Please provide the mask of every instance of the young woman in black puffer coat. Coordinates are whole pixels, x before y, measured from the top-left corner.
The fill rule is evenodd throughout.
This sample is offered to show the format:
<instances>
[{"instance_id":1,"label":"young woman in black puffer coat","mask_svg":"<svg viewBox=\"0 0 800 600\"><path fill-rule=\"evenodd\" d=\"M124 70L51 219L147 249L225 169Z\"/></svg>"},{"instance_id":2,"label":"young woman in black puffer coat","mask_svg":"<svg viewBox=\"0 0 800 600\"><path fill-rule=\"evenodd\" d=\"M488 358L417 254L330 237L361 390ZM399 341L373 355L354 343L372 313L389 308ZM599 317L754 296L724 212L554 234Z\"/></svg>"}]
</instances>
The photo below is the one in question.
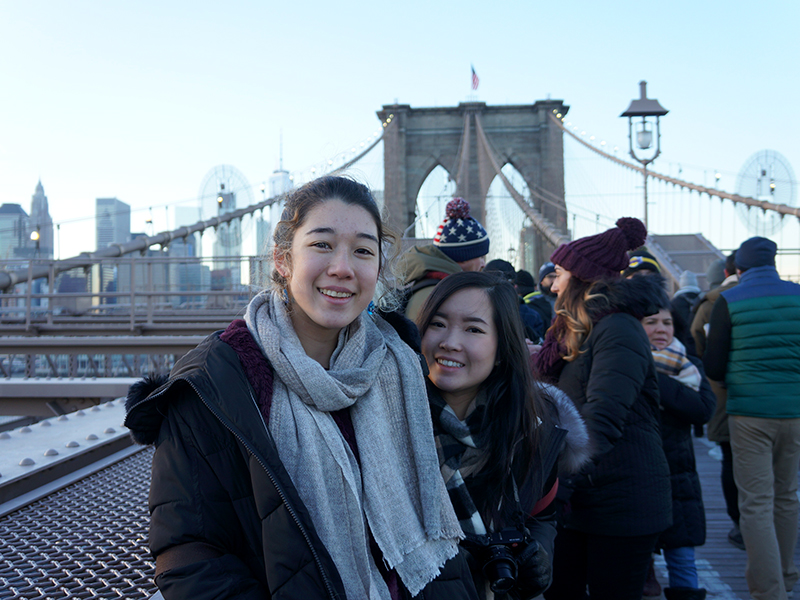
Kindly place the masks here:
<instances>
[{"instance_id":1,"label":"young woman in black puffer coat","mask_svg":"<svg viewBox=\"0 0 800 600\"><path fill-rule=\"evenodd\" d=\"M716 398L705 376L701 360L688 354L675 327L683 323L665 303L657 313L641 320L650 342L658 376L662 413L662 440L671 475L673 525L659 536L658 547L662 549L668 570L669 586L663 590L667 600L704 600L707 591L700 588L695 561L694 547L705 543L705 515L700 482L696 469L692 432L693 426L706 424L715 410Z\"/></svg>"},{"instance_id":2,"label":"young woman in black puffer coat","mask_svg":"<svg viewBox=\"0 0 800 600\"><path fill-rule=\"evenodd\" d=\"M661 441L658 380L647 337L639 320L658 311L657 294L666 295L657 278L620 279L620 272L628 266L627 252L644 244L647 229L635 218L621 218L614 229L560 246L550 258L556 266L556 278L551 288L557 294L556 317L535 360L539 375L560 387L574 401L586 423L594 448L593 460L576 475L559 478L559 490L564 507L555 545L553 584L545 594L546 600L576 600L585 598L587 587L592 600L640 600L650 561L659 534L671 524L671 502L669 469Z\"/></svg>"},{"instance_id":3,"label":"young woman in black puffer coat","mask_svg":"<svg viewBox=\"0 0 800 600\"><path fill-rule=\"evenodd\" d=\"M126 423L138 442L155 444L150 495L150 548L156 560L155 581L166 599L385 600L477 598L472 578L458 544L463 535L440 474L420 359L371 306L379 279L390 286L384 275L393 237L386 232L375 199L366 187L347 178L327 176L292 191L274 233L273 288L256 295L246 309L245 318L212 335L177 362L168 378L136 384L129 393Z\"/></svg>"}]
</instances>

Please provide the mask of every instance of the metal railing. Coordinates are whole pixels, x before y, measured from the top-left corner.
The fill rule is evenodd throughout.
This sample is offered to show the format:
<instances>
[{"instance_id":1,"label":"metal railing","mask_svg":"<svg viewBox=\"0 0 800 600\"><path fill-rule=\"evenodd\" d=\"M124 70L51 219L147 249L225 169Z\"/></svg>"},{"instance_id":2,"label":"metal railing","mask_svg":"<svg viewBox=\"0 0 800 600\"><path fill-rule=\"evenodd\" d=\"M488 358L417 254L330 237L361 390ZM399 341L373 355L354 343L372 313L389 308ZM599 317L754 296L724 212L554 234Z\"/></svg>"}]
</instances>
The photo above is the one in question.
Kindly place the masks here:
<instances>
[{"instance_id":1,"label":"metal railing","mask_svg":"<svg viewBox=\"0 0 800 600\"><path fill-rule=\"evenodd\" d=\"M251 298L261 290L267 278L267 265L261 256L227 256L210 258L190 257L174 257L158 254L149 256L99 257L83 261L73 269L63 269L66 261L38 260L26 261L29 271L48 272L44 278L22 281L0 295L0 335L26 335L45 333L66 335L97 334L99 328L109 327L109 333L146 335L202 333L241 314ZM197 324L207 324L198 331ZM56 264L63 268L56 273Z\"/></svg>"}]
</instances>

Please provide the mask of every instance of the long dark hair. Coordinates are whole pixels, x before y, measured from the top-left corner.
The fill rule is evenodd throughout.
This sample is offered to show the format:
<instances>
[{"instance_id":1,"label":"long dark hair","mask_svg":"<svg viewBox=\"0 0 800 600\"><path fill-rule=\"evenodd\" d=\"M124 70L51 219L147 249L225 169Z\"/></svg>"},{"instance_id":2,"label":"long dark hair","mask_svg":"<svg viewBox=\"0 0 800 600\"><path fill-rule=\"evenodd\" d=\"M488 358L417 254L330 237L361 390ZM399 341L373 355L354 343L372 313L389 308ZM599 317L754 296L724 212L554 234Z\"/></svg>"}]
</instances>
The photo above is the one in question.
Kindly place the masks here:
<instances>
[{"instance_id":1,"label":"long dark hair","mask_svg":"<svg viewBox=\"0 0 800 600\"><path fill-rule=\"evenodd\" d=\"M537 425L538 419L549 420L545 416L548 406L533 381L523 326L520 315L518 295L511 284L492 275L480 272L461 272L447 277L437 285L423 306L416 322L422 337L443 303L454 294L464 289L478 289L484 291L491 304L498 345L495 366L483 384L487 399L477 445L487 453L483 468L475 476L470 491L477 508L486 523L510 524L519 506L529 511L540 496L547 473L540 473L537 467L541 453L539 449L540 429ZM514 482L518 488L520 503L515 500Z\"/></svg>"}]
</instances>

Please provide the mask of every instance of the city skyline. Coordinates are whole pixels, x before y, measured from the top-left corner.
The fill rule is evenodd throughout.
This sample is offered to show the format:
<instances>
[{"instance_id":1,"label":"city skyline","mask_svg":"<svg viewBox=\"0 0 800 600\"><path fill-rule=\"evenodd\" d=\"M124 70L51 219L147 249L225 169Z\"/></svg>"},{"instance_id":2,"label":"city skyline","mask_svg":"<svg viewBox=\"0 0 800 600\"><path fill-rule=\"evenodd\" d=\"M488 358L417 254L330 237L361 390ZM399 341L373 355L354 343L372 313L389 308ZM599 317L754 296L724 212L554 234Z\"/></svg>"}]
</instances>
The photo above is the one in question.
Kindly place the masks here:
<instances>
[{"instance_id":1,"label":"city skyline","mask_svg":"<svg viewBox=\"0 0 800 600\"><path fill-rule=\"evenodd\" d=\"M317 2L294 7L235 1L220 12L212 3L62 3L47 1L40 4L4 3L0 8L0 65L10 93L0 99L0 177L4 182L0 203L26 204L39 178L47 190L53 222L59 225L61 258L90 249L94 199L113 196L131 205L133 230L163 231L176 226L171 207L195 204L203 175L218 164L232 164L242 171L256 191L278 166L282 149L284 168L300 178L373 135L380 125L375 112L396 101L414 106L454 106L471 98L491 104L525 104L550 97L571 106L568 118L583 130L620 148L620 158L626 158L627 123L618 116L638 93L638 81L648 80L648 92L671 112L662 120L662 154L653 169L711 186L715 172L721 172L720 188L733 192L737 172L752 154L768 148L782 153L798 173L797 122L791 111L798 84L782 66L800 54L794 30L800 8L782 3L729 3L725 9L677 1L668 10L629 1L602 6L586 3L546 4L514 2L494 9L477 2L435 5L409 1L400 15L373 4L357 2L336 12ZM353 173L380 190L382 154L374 151ZM478 91L471 90L471 64L481 79Z\"/></svg>"}]
</instances>

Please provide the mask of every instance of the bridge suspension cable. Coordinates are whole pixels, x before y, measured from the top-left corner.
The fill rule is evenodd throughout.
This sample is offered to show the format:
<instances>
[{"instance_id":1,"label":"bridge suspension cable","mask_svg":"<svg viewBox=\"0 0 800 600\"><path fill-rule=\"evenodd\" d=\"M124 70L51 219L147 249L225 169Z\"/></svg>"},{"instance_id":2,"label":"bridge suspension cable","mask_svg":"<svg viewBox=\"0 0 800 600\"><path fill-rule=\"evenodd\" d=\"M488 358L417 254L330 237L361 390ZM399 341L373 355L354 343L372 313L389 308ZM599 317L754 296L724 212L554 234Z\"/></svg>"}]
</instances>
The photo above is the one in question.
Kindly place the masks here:
<instances>
[{"instance_id":1,"label":"bridge suspension cable","mask_svg":"<svg viewBox=\"0 0 800 600\"><path fill-rule=\"evenodd\" d=\"M553 246L557 247L564 243L570 241L568 236L561 232L520 194L513 186L502 172L500 165L484 131L479 114L474 114L478 141L486 153L496 174L501 180L509 193L524 213L530 218L532 223Z\"/></svg>"},{"instance_id":2,"label":"bridge suspension cable","mask_svg":"<svg viewBox=\"0 0 800 600\"><path fill-rule=\"evenodd\" d=\"M385 133L381 133L369 146L355 157L329 173L331 175L338 175L360 160L372 150L379 143L383 140ZM387 126L391 124L391 118L390 118Z\"/></svg>"},{"instance_id":3,"label":"bridge suspension cable","mask_svg":"<svg viewBox=\"0 0 800 600\"><path fill-rule=\"evenodd\" d=\"M29 266L28 268L0 271L0 293L20 283L59 274L77 268L88 267L96 263L97 259L118 257L137 252L143 252L155 244L165 247L173 240L184 239L195 233L202 233L209 228L215 229L219 226L252 214L282 200L284 196L276 196L246 207L184 227L150 236L140 236L128 243L115 243L91 253L84 252L77 256L57 261L50 266ZM337 168L327 174L338 175L359 161L378 145L385 138L383 132L360 153ZM393 115L390 116L384 124L384 129L392 125Z\"/></svg>"},{"instance_id":4,"label":"bridge suspension cable","mask_svg":"<svg viewBox=\"0 0 800 600\"><path fill-rule=\"evenodd\" d=\"M695 184L654 172L648 169L646 175L655 179L686 189L722 199L726 199L739 204L776 212L782 215L794 216L800 219L800 208L756 199L751 197L746 197ZM554 115L550 114L550 118L565 132L584 146L603 157L617 164L639 173L645 173L644 168L622 160L609 154L587 142L565 127L564 123Z\"/></svg>"}]
</instances>

